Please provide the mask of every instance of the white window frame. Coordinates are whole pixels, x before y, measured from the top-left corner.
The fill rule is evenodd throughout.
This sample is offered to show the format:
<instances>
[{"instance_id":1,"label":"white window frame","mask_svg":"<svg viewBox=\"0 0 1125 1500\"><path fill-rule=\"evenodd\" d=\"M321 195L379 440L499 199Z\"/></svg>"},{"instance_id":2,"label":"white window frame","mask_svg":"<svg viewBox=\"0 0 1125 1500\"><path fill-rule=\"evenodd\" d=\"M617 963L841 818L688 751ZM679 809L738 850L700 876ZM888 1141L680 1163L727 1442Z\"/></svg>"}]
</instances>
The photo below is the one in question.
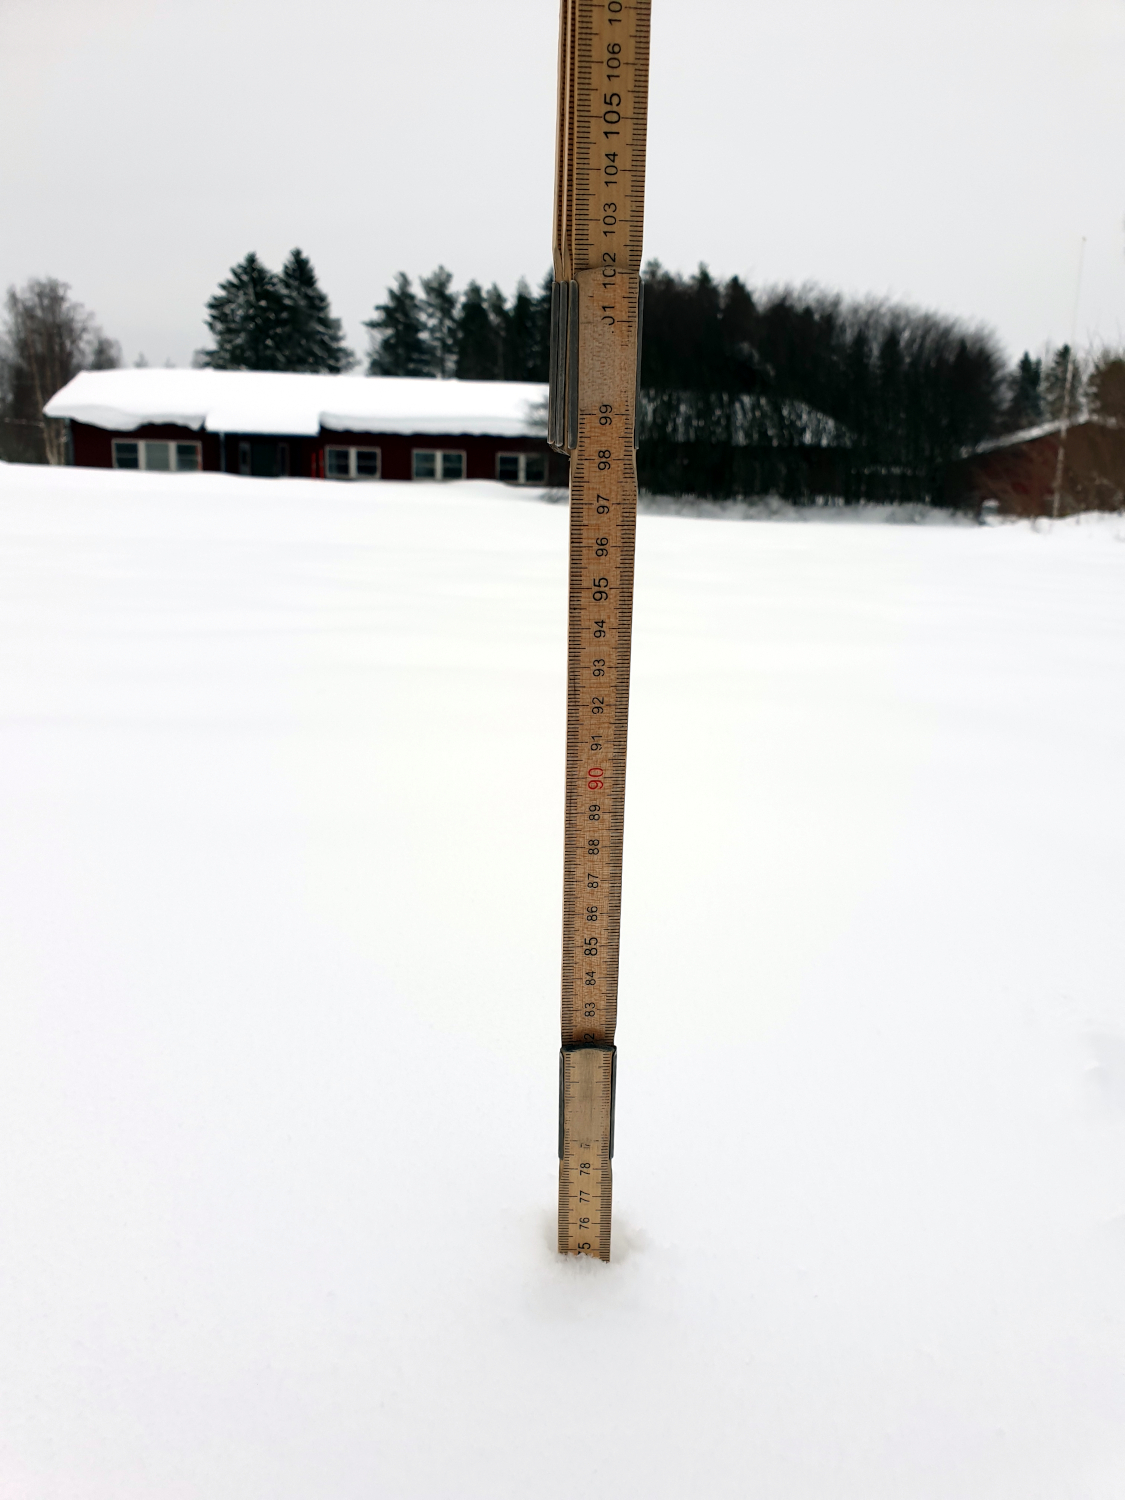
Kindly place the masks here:
<instances>
[{"instance_id":1,"label":"white window frame","mask_svg":"<svg viewBox=\"0 0 1125 1500\"><path fill-rule=\"evenodd\" d=\"M324 444L324 478L342 481L368 482L382 479L382 469L381 448L367 445L350 446L341 444ZM328 453L332 451L349 454L347 475L329 473ZM360 452L376 454L376 473L372 475L358 473L357 456Z\"/></svg>"},{"instance_id":2,"label":"white window frame","mask_svg":"<svg viewBox=\"0 0 1125 1500\"><path fill-rule=\"evenodd\" d=\"M421 483L437 482L456 482L456 480L447 479L441 471L444 467L444 459L447 454L460 456L462 471L459 479L467 479L467 454L466 450L446 449L417 448L412 450L411 479ZM419 478L416 473L417 457L423 454L432 454L435 458L436 475Z\"/></svg>"},{"instance_id":3,"label":"white window frame","mask_svg":"<svg viewBox=\"0 0 1125 1500\"><path fill-rule=\"evenodd\" d=\"M137 471L148 471L147 456L147 444L152 443L162 443L173 450L170 456L172 463L168 469L152 469L151 472L173 473L202 472L201 442L192 440L168 439L123 438L112 440L112 465L115 469L127 467L118 463L118 444L136 445L138 452L138 462ZM176 460L176 449L189 446L195 449L196 464L194 469L180 469Z\"/></svg>"},{"instance_id":4,"label":"white window frame","mask_svg":"<svg viewBox=\"0 0 1125 1500\"><path fill-rule=\"evenodd\" d=\"M547 455L539 452L518 452L509 451L496 453L496 478L501 482L523 485L529 483L537 485L546 485L548 477L548 462ZM500 461L505 458L516 458L518 462L518 478L514 480L500 480ZM543 463L544 473L542 479L528 480L526 476L527 459L535 459Z\"/></svg>"}]
</instances>

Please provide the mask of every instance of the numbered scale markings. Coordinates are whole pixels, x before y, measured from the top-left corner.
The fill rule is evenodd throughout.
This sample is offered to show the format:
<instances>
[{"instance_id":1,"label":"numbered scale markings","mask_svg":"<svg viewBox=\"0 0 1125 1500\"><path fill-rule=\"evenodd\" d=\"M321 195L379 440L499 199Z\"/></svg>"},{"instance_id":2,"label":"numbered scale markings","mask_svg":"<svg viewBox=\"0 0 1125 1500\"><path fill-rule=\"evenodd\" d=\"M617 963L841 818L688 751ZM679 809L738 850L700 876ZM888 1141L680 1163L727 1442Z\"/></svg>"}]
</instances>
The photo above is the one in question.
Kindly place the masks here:
<instances>
[{"instance_id":1,"label":"numbered scale markings","mask_svg":"<svg viewBox=\"0 0 1125 1500\"><path fill-rule=\"evenodd\" d=\"M647 0L563 0L561 9L549 436L552 447L570 454L570 554L559 1147L559 1250L609 1259L610 1251L616 1049L615 1044L634 551L637 491L635 440L642 299L641 270L650 5Z\"/></svg>"}]
</instances>

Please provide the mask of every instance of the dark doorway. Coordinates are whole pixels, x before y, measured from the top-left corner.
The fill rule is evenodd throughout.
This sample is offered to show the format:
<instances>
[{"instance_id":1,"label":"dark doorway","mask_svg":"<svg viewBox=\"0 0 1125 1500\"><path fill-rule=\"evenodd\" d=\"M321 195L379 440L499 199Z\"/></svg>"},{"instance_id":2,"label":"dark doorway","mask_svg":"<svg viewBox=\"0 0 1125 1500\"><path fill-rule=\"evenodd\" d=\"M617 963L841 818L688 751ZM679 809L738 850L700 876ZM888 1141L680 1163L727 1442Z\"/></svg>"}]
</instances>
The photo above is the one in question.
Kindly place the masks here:
<instances>
[{"instance_id":1,"label":"dark doorway","mask_svg":"<svg viewBox=\"0 0 1125 1500\"><path fill-rule=\"evenodd\" d=\"M271 441L251 441L250 446L250 475L257 477L277 477L279 473L279 443Z\"/></svg>"}]
</instances>

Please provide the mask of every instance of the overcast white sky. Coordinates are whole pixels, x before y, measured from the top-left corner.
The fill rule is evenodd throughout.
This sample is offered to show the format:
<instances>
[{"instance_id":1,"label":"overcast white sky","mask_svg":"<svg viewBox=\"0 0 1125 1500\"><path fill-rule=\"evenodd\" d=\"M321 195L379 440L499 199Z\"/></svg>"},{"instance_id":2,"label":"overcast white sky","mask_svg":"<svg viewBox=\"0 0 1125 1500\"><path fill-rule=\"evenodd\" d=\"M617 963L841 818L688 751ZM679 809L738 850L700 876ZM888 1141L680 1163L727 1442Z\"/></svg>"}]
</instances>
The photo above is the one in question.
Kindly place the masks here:
<instances>
[{"instance_id":1,"label":"overcast white sky","mask_svg":"<svg viewBox=\"0 0 1125 1500\"><path fill-rule=\"evenodd\" d=\"M47 273L65 279L133 358L184 363L206 339L202 305L232 264L253 248L275 267L294 244L309 253L355 347L365 343L360 325L396 270L425 272L441 260L457 275L512 287L521 273L537 279L549 264L556 0L267 0L0 0L0 285ZM685 271L704 259L716 274L738 273L754 283L813 280L851 292L888 294L994 325L1012 352L1068 337L1081 235L1088 238L1078 320L1080 339L1125 340L1125 0L654 0L646 253Z\"/></svg>"}]
</instances>

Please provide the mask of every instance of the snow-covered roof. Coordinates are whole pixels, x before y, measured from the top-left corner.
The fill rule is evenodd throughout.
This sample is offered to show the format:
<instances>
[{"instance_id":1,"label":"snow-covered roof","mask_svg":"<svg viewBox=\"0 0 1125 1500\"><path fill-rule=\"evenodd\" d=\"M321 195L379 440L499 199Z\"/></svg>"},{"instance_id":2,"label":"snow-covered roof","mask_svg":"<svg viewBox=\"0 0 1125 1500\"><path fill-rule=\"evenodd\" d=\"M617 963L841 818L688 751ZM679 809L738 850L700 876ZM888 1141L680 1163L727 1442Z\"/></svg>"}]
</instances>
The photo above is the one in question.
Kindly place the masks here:
<instances>
[{"instance_id":1,"label":"snow-covered roof","mask_svg":"<svg viewBox=\"0 0 1125 1500\"><path fill-rule=\"evenodd\" d=\"M965 456L981 454L1022 444L1059 432L1063 426L1062 421L1057 419L1044 422L985 440L965 450ZM1065 424L1070 428L1081 424L1084 419L1076 415Z\"/></svg>"},{"instance_id":2,"label":"snow-covered roof","mask_svg":"<svg viewBox=\"0 0 1125 1500\"><path fill-rule=\"evenodd\" d=\"M131 431L145 424L174 424L205 431L314 436L321 430L414 434L449 434L511 437L540 435L546 430L539 414L547 395L547 385L520 382L447 380L196 369L143 369L82 371L48 401L44 409L46 416L72 419L115 431Z\"/></svg>"},{"instance_id":3,"label":"snow-covered roof","mask_svg":"<svg viewBox=\"0 0 1125 1500\"><path fill-rule=\"evenodd\" d=\"M1021 445L1062 431L1064 424L1068 431L1085 427L1108 429L1118 429L1122 424L1116 418L1095 415L1079 410L1070 416L1065 424L1058 418L986 440L965 451L962 456L973 456Z\"/></svg>"}]
</instances>

